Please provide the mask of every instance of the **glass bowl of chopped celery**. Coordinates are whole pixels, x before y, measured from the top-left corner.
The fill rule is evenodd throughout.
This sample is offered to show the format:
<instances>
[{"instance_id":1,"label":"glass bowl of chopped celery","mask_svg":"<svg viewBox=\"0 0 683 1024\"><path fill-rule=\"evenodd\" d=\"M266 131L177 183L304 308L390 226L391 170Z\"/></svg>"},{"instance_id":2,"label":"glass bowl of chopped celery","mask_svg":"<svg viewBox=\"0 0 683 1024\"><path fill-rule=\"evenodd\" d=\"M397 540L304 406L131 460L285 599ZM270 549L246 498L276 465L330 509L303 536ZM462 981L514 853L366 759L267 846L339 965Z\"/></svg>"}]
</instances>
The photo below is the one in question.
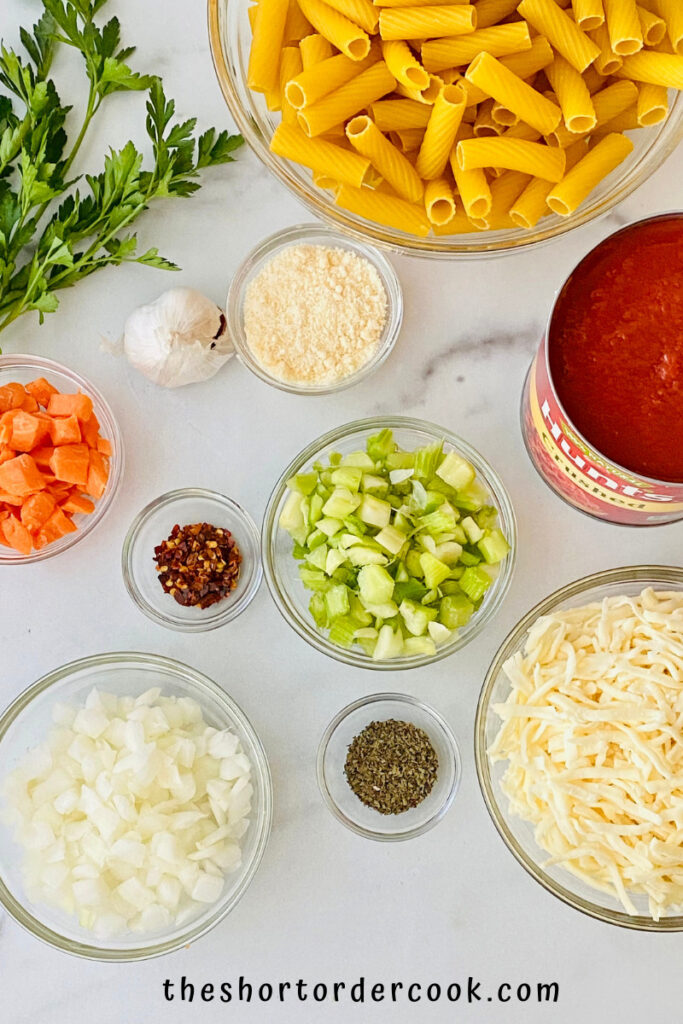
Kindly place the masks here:
<instances>
[{"instance_id":1,"label":"glass bowl of chopped celery","mask_svg":"<svg viewBox=\"0 0 683 1024\"><path fill-rule=\"evenodd\" d=\"M269 500L262 533L262 558L267 584L281 614L297 634L317 650L344 663L367 669L392 670L418 667L440 660L467 644L495 615L510 585L516 550L516 519L507 491L495 471L469 443L434 423L403 417L382 417L356 421L334 429L305 448L284 471Z\"/></svg>"},{"instance_id":2,"label":"glass bowl of chopped celery","mask_svg":"<svg viewBox=\"0 0 683 1024\"><path fill-rule=\"evenodd\" d=\"M120 962L148 959L186 946L217 925L241 899L259 867L269 836L272 817L272 783L266 754L251 722L222 686L185 664L154 654L119 652L91 656L55 669L24 690L0 716L0 905L34 936L60 950L92 960Z\"/></svg>"}]
</instances>

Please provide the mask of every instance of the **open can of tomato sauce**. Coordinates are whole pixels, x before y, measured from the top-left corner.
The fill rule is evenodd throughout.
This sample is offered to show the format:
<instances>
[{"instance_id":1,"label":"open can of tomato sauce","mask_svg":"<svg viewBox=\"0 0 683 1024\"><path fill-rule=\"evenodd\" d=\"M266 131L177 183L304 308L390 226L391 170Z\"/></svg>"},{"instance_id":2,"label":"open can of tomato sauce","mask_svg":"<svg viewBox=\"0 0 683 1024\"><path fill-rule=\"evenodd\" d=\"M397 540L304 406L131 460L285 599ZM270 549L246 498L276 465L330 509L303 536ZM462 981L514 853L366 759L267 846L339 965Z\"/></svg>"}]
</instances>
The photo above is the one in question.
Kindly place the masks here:
<instances>
[{"instance_id":1,"label":"open can of tomato sauce","mask_svg":"<svg viewBox=\"0 0 683 1024\"><path fill-rule=\"evenodd\" d=\"M670 213L634 223L604 240L584 258L561 289L551 315L548 330L527 376L522 401L522 430L531 461L549 486L569 504L596 518L617 524L648 526L683 519L683 213Z\"/></svg>"}]
</instances>

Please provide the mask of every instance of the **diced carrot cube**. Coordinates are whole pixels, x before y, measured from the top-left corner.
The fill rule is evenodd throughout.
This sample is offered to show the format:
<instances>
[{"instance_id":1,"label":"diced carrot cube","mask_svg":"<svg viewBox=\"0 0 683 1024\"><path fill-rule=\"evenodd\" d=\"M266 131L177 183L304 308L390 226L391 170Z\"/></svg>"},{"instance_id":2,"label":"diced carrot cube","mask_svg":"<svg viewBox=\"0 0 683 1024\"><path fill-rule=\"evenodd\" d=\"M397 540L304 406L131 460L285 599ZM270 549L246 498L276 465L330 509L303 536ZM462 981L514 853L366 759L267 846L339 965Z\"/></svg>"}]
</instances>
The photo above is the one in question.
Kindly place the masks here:
<instances>
[{"instance_id":1,"label":"diced carrot cube","mask_svg":"<svg viewBox=\"0 0 683 1024\"><path fill-rule=\"evenodd\" d=\"M32 414L19 409L12 421L12 433L10 441L11 447L20 452L31 452L43 439L48 432L48 428L44 421Z\"/></svg>"},{"instance_id":2,"label":"diced carrot cube","mask_svg":"<svg viewBox=\"0 0 683 1024\"><path fill-rule=\"evenodd\" d=\"M100 424L94 413L87 422L82 425L82 439L91 449L97 449L97 444L99 437Z\"/></svg>"},{"instance_id":3,"label":"diced carrot cube","mask_svg":"<svg viewBox=\"0 0 683 1024\"><path fill-rule=\"evenodd\" d=\"M0 414L0 444L9 444L12 433L14 419L20 410L16 409L5 411L1 416Z\"/></svg>"},{"instance_id":4,"label":"diced carrot cube","mask_svg":"<svg viewBox=\"0 0 683 1024\"><path fill-rule=\"evenodd\" d=\"M13 458L18 454L14 450L7 446L3 446L0 452L0 464L1 464Z\"/></svg>"},{"instance_id":5,"label":"diced carrot cube","mask_svg":"<svg viewBox=\"0 0 683 1024\"><path fill-rule=\"evenodd\" d=\"M24 496L44 489L46 485L41 473L33 458L27 452L5 462L0 467L0 489L17 496Z\"/></svg>"},{"instance_id":6,"label":"diced carrot cube","mask_svg":"<svg viewBox=\"0 0 683 1024\"><path fill-rule=\"evenodd\" d=\"M66 417L53 418L50 423L50 434L53 445L78 444L81 442L81 427L78 418L73 414Z\"/></svg>"},{"instance_id":7,"label":"diced carrot cube","mask_svg":"<svg viewBox=\"0 0 683 1024\"><path fill-rule=\"evenodd\" d=\"M0 412L5 412L12 409L20 408L26 396L24 386L18 383L12 382L0 387Z\"/></svg>"},{"instance_id":8,"label":"diced carrot cube","mask_svg":"<svg viewBox=\"0 0 683 1024\"><path fill-rule=\"evenodd\" d=\"M32 495L26 500L21 510L21 521L26 528L32 533L39 531L54 512L56 505L55 499L48 493L44 491Z\"/></svg>"},{"instance_id":9,"label":"diced carrot cube","mask_svg":"<svg viewBox=\"0 0 683 1024\"><path fill-rule=\"evenodd\" d=\"M51 543L68 533L75 532L77 528L66 514L58 507L54 511L37 534L40 546L44 546L44 544Z\"/></svg>"},{"instance_id":10,"label":"diced carrot cube","mask_svg":"<svg viewBox=\"0 0 683 1024\"><path fill-rule=\"evenodd\" d=\"M21 554L26 555L30 554L33 546L31 535L25 526L14 515L10 515L4 519L0 525L7 543Z\"/></svg>"},{"instance_id":11,"label":"diced carrot cube","mask_svg":"<svg viewBox=\"0 0 683 1024\"><path fill-rule=\"evenodd\" d=\"M107 439L100 437L97 444L97 449L99 452L107 457L111 457L113 453L113 447L111 442Z\"/></svg>"},{"instance_id":12,"label":"diced carrot cube","mask_svg":"<svg viewBox=\"0 0 683 1024\"><path fill-rule=\"evenodd\" d=\"M47 412L52 416L65 416L76 415L79 420L84 424L93 414L93 405L92 400L88 396L81 393L71 394L54 393L50 398L47 408Z\"/></svg>"},{"instance_id":13,"label":"diced carrot cube","mask_svg":"<svg viewBox=\"0 0 683 1024\"><path fill-rule=\"evenodd\" d=\"M58 480L81 486L85 488L88 483L90 466L89 459L89 450L86 444L72 444L56 447L49 464L50 468Z\"/></svg>"},{"instance_id":14,"label":"diced carrot cube","mask_svg":"<svg viewBox=\"0 0 683 1024\"><path fill-rule=\"evenodd\" d=\"M36 447L31 453L31 456L39 467L43 468L47 468L54 453L54 447L50 445Z\"/></svg>"},{"instance_id":15,"label":"diced carrot cube","mask_svg":"<svg viewBox=\"0 0 683 1024\"><path fill-rule=\"evenodd\" d=\"M20 408L25 411L31 413L35 413L40 409L39 404L35 398L29 394L26 394Z\"/></svg>"},{"instance_id":16,"label":"diced carrot cube","mask_svg":"<svg viewBox=\"0 0 683 1024\"><path fill-rule=\"evenodd\" d=\"M36 399L40 406L46 408L52 395L57 393L57 389L50 384L45 378L41 377L31 382L25 386L25 390Z\"/></svg>"},{"instance_id":17,"label":"diced carrot cube","mask_svg":"<svg viewBox=\"0 0 683 1024\"><path fill-rule=\"evenodd\" d=\"M74 514L90 514L94 511L95 505L90 499L73 491L66 500L60 503L60 507L66 512Z\"/></svg>"},{"instance_id":18,"label":"diced carrot cube","mask_svg":"<svg viewBox=\"0 0 683 1024\"><path fill-rule=\"evenodd\" d=\"M13 507L20 507L24 501L24 497L6 492L0 491L0 502Z\"/></svg>"},{"instance_id":19,"label":"diced carrot cube","mask_svg":"<svg viewBox=\"0 0 683 1024\"><path fill-rule=\"evenodd\" d=\"M88 495L97 500L104 494L109 475L109 468L108 459L99 452L95 450L90 450L89 459L89 468L86 489Z\"/></svg>"}]
</instances>

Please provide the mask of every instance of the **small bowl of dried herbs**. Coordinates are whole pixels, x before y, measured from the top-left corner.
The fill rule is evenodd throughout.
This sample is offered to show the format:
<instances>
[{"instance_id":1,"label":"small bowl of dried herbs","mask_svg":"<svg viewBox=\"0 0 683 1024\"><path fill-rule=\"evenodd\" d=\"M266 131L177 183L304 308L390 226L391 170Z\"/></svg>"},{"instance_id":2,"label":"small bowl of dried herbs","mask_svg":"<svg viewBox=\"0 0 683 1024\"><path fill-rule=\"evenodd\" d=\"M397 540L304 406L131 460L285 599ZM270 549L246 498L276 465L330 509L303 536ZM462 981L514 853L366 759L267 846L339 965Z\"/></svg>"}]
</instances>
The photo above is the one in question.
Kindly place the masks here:
<instances>
[{"instance_id":1,"label":"small bowl of dried herbs","mask_svg":"<svg viewBox=\"0 0 683 1024\"><path fill-rule=\"evenodd\" d=\"M460 782L461 762L457 741L448 724L436 710L407 694L381 693L357 700L340 711L327 728L319 746L317 761L318 782L325 802L336 818L357 834L380 841L400 841L423 834L443 818L454 798Z\"/></svg>"},{"instance_id":2,"label":"small bowl of dried herbs","mask_svg":"<svg viewBox=\"0 0 683 1024\"><path fill-rule=\"evenodd\" d=\"M186 632L208 631L223 625L240 615L255 596L262 578L259 531L249 514L233 499L212 491L196 488L185 488L164 494L147 505L135 518L125 538L122 554L122 570L126 589L139 609L157 623L168 628Z\"/></svg>"}]
</instances>

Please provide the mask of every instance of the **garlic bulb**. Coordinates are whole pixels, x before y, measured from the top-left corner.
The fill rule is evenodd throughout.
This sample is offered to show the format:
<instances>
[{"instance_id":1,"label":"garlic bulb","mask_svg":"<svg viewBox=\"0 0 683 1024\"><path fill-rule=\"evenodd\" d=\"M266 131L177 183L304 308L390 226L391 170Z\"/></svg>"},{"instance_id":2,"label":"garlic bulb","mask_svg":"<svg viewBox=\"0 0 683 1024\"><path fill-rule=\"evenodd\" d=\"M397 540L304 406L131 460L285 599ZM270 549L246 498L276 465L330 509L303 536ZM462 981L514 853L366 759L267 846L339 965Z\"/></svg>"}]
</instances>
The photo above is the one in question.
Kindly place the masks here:
<instances>
[{"instance_id":1,"label":"garlic bulb","mask_svg":"<svg viewBox=\"0 0 683 1024\"><path fill-rule=\"evenodd\" d=\"M123 347L125 354L132 365L156 384L171 388L202 381L212 377L233 353L223 312L215 303L194 289L180 287L166 291L154 302L140 307L130 314L124 326Z\"/></svg>"}]
</instances>

